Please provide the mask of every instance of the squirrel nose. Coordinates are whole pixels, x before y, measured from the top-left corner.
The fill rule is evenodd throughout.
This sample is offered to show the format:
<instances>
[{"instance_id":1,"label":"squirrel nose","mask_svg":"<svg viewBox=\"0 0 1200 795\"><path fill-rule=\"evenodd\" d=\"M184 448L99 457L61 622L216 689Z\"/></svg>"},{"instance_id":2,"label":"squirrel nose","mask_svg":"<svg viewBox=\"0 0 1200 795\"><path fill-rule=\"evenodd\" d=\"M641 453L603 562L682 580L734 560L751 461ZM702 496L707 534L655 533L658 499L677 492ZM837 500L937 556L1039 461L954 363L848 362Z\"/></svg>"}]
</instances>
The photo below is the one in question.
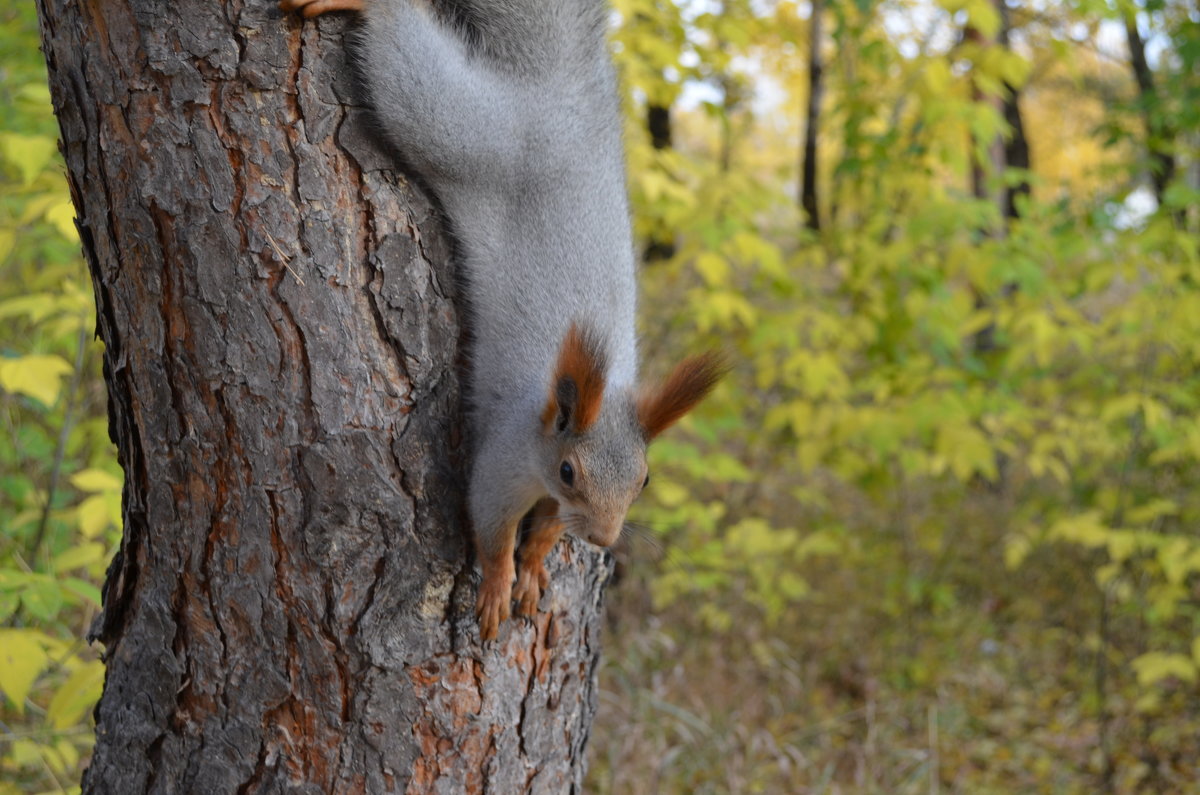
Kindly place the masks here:
<instances>
[{"instance_id":1,"label":"squirrel nose","mask_svg":"<svg viewBox=\"0 0 1200 795\"><path fill-rule=\"evenodd\" d=\"M615 543L620 534L620 525L614 529L610 529L604 528L591 530L587 536L587 540L594 545L602 547L609 547Z\"/></svg>"}]
</instances>

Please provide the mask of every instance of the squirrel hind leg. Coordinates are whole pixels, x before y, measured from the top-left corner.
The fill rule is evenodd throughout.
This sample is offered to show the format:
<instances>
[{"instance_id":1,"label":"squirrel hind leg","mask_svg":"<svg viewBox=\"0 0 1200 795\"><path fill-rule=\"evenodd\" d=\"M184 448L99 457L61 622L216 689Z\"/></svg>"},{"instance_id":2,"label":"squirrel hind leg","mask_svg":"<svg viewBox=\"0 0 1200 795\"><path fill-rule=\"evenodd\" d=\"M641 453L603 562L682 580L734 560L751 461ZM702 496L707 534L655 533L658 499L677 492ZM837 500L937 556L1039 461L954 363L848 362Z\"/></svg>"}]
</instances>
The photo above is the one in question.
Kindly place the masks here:
<instances>
[{"instance_id":1,"label":"squirrel hind leg","mask_svg":"<svg viewBox=\"0 0 1200 795\"><path fill-rule=\"evenodd\" d=\"M305 18L310 18L327 13L342 11L351 11L362 12L365 7L365 0L280 0L279 7L284 11L301 13Z\"/></svg>"}]
</instances>

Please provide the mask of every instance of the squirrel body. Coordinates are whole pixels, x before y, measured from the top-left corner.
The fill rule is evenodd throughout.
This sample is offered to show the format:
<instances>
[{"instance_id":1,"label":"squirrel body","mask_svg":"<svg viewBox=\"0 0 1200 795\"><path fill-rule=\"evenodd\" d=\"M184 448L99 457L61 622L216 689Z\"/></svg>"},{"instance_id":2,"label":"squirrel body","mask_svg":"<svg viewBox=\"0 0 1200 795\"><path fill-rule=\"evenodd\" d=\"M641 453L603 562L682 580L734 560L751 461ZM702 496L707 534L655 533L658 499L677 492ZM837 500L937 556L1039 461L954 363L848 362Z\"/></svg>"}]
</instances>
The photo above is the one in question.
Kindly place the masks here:
<instances>
[{"instance_id":1,"label":"squirrel body","mask_svg":"<svg viewBox=\"0 0 1200 795\"><path fill-rule=\"evenodd\" d=\"M647 482L645 445L704 396L720 377L721 365L712 354L683 361L661 386L649 390L637 384L636 281L616 82L605 41L606 8L602 0L322 0L283 0L281 7L310 16L341 10L361 11L358 63L379 127L406 164L436 194L450 222L465 277L472 334L467 389L474 450L467 502L483 576L477 605L482 639L494 638L515 597L521 613L532 614L549 580L542 560L565 531L604 547L617 541L627 510ZM528 514L533 523L514 563L518 527Z\"/></svg>"}]
</instances>

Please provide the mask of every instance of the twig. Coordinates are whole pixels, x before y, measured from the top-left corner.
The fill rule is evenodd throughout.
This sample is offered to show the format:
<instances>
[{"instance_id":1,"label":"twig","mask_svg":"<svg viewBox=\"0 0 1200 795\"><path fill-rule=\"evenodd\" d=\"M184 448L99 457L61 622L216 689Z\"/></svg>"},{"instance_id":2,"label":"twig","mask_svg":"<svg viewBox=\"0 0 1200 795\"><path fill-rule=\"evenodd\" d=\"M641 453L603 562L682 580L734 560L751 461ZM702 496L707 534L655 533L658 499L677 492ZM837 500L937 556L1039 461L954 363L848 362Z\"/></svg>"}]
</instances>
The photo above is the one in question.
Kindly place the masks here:
<instances>
[{"instance_id":1,"label":"twig","mask_svg":"<svg viewBox=\"0 0 1200 795\"><path fill-rule=\"evenodd\" d=\"M54 461L47 489L46 497L41 514L37 531L28 551L28 556L31 561L35 562L48 528L48 520L57 488L65 452L65 448L72 427L72 416L82 375L84 355L87 341L85 325L81 322L71 386L67 394L63 422L56 444Z\"/></svg>"},{"instance_id":2,"label":"twig","mask_svg":"<svg viewBox=\"0 0 1200 795\"><path fill-rule=\"evenodd\" d=\"M269 244L280 259L285 268L297 281L301 286L305 286L305 281L289 266L290 257L284 253L279 245L269 233L264 231L266 237Z\"/></svg>"}]
</instances>

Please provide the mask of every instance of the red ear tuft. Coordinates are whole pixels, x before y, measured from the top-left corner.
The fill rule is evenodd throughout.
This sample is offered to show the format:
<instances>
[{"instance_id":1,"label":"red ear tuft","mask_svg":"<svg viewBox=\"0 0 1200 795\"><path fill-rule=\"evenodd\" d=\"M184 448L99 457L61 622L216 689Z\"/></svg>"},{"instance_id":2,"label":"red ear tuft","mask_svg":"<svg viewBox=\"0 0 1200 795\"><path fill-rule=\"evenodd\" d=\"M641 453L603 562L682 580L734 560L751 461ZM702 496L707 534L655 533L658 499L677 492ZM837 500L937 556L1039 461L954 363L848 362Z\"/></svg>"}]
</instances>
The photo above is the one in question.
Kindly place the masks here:
<instances>
[{"instance_id":1,"label":"red ear tuft","mask_svg":"<svg viewBox=\"0 0 1200 795\"><path fill-rule=\"evenodd\" d=\"M583 433L598 419L604 391L608 361L602 345L596 336L573 323L567 333L561 346L549 397L540 418L547 432L562 431L568 428L574 433Z\"/></svg>"},{"instance_id":2,"label":"red ear tuft","mask_svg":"<svg viewBox=\"0 0 1200 795\"><path fill-rule=\"evenodd\" d=\"M711 352L686 359L677 366L663 383L655 389L642 391L637 400L637 415L647 441L653 439L687 413L709 393L728 369L725 359L717 352Z\"/></svg>"}]
</instances>

